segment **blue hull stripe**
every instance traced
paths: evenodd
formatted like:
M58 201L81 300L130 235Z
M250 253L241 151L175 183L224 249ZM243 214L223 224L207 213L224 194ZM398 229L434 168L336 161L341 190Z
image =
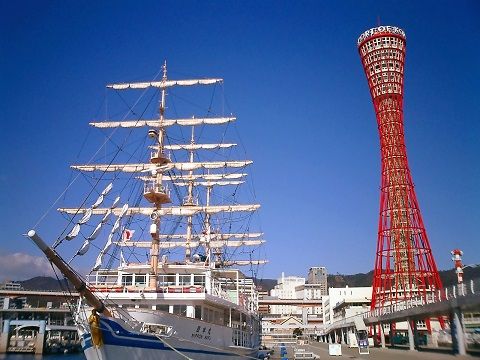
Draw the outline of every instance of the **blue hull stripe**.
M163 350L164 351L173 351L170 347L166 346L163 342L153 335L133 333L126 330L117 323L109 319L101 318L101 324L103 339L103 343L107 345L120 346L138 348ZM229 352L225 352L206 350L200 350L188 348L176 348L179 352L184 353L184 352L200 354L207 354L221 356L239 356L239 354ZM84 345L82 348L83 352L93 346L91 338L91 334L83 334Z

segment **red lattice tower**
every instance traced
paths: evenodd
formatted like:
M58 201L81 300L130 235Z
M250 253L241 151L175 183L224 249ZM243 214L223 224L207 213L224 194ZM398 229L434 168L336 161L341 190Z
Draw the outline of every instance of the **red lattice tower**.
M396 302L420 296L427 301L431 301L431 295L442 286L427 236L416 196L407 158L404 134L403 116L404 70L406 39L404 31L396 27L382 26L365 31L358 40L358 48L370 90L376 114L380 138L382 166L381 182L380 214L371 308L380 308Z

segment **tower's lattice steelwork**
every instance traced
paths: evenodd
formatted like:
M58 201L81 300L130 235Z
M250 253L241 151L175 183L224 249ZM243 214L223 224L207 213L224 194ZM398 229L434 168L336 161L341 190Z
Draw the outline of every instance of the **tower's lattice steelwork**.
M416 196L407 158L404 136L403 113L404 69L406 37L404 31L396 27L381 26L364 32L358 39L358 48L370 90L376 114L380 138L382 167L381 180L380 213L372 298L372 308L383 307L395 302L419 296L427 300L434 291L442 287L437 268L433 257Z

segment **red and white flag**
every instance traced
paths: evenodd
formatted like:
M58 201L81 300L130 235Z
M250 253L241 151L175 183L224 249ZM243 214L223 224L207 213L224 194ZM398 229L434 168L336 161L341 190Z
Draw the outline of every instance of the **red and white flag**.
M122 240L126 241L131 240L135 231L136 230L124 229L122 236Z

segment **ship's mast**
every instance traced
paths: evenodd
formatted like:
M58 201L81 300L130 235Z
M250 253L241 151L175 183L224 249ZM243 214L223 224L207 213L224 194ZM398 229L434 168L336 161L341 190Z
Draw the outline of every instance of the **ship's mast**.
M158 267L159 245L160 218L155 211L151 216L152 222L150 227L151 241L150 261L151 265L150 273L151 272L149 287L153 289L157 288ZM151 163L161 165L169 162L170 161L166 156L164 152L164 143L165 129L163 124L166 104L166 87L161 87L161 98L159 110L160 119L159 124L157 139L158 144L156 152L152 153L151 159ZM144 192L146 199L152 203L156 210L161 210L162 204L170 202L168 191L162 184L162 179L163 175L162 171L155 171L153 184L149 190ZM167 81L167 65L165 60L163 67L162 83Z
M129 207L125 205L122 209L114 207L72 208L58 208L60 212L74 215L85 214L106 216L111 213L119 217L137 215L149 216L151 220L150 227L150 239L131 241L124 239L114 244L122 246L133 246L150 250L150 275L149 287L153 290L157 289L157 280L159 269L159 250L185 247L185 263L191 262L192 248L204 246L207 263L213 266L216 261L222 261L222 250L226 247L257 246L265 241L259 238L263 233L243 233L235 232L221 233L211 229L212 215L221 213L254 212L261 206L257 204L230 204L216 205L211 203L213 188L217 186L237 186L243 183L243 179L247 174L229 170L243 168L251 164L252 160L197 161L195 151L200 150L230 149L238 144L230 143L196 143L195 138L195 126L228 124L237 118L231 116L213 117L167 118L165 114L167 87L186 87L221 83L223 79L217 78L173 80L167 79L167 66L165 61L163 68L163 77L157 81L108 84L107 88L121 91L132 89L146 89L151 87L160 89L159 118L152 119L92 122L91 125L98 128L132 128L149 127L148 135L154 142L149 163L71 165L72 168L84 172L96 171L133 173L150 172L149 176L142 176L137 178L145 181L144 196L150 203L150 207ZM160 234L161 216L175 216L186 217L187 227L185 234ZM189 144L165 144L166 129L172 126L192 126L191 140ZM163 183L169 181L175 186L186 186L187 193L180 206L163 206L171 202L169 189ZM194 236L193 217L198 214L205 214L202 235L198 237ZM165 151L187 151L189 157L186 162L172 162ZM264 260L239 260L229 261L223 260L224 266L266 263ZM205 187L206 199L205 205L200 206L195 192L196 186ZM101 266L102 256L113 243L110 238L97 259L96 268ZM170 170L178 170L180 174L163 174ZM203 169L207 172L202 174L195 171Z
M193 218L191 215L187 217L187 224L186 243L185 258L186 262L191 262L191 246L193 223ZM194 206L195 204L193 194L194 183L193 176L193 170L190 170L189 172L188 193L187 197L183 205L188 206ZM194 152L193 145L195 144L194 133L194 126L192 126L191 140L190 143L193 146L189 152L189 159L190 163L194 163Z
M207 213L205 216L205 230L206 234L205 249L207 259L209 264L212 264L213 262L211 258L210 244L211 238L211 231L210 214ZM206 204L207 208L210 204L210 200L212 191L212 186L207 186L206 190Z

